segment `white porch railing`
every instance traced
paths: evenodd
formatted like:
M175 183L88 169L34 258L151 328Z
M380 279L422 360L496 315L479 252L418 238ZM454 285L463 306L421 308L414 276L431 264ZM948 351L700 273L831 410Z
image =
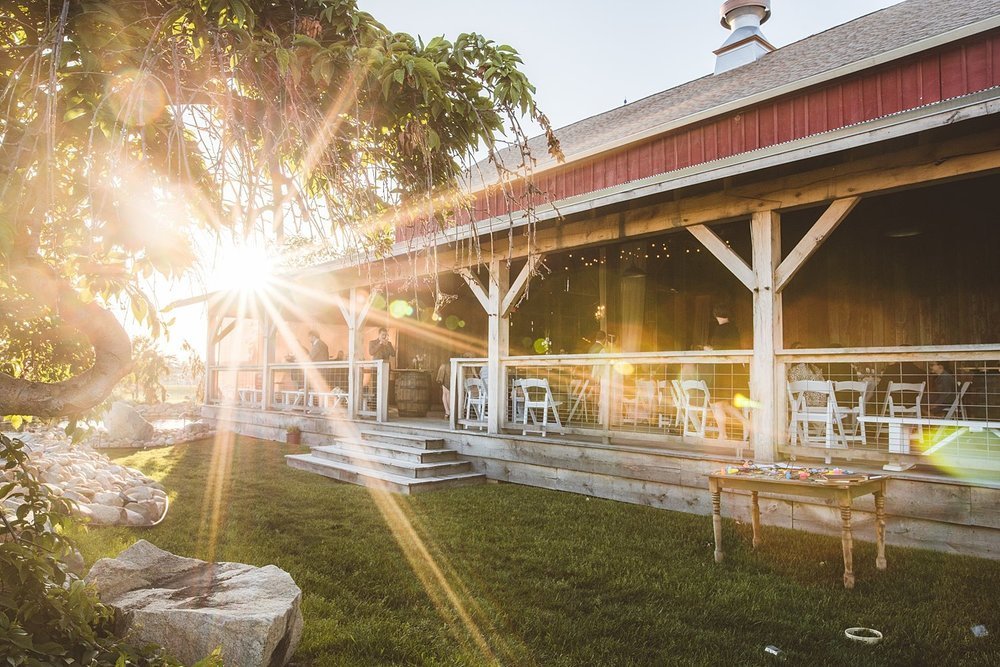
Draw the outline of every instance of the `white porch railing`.
M208 403L272 410L373 418L377 421L388 421L389 364L382 360L353 362L284 363L250 367L213 367L208 370Z
M500 362L505 392L500 398L502 428L525 432L575 434L606 437L624 434L641 439L661 440L667 434L693 438L719 438L741 444L749 434L747 419L750 353L679 352L673 353L567 355L508 357ZM482 377L486 359L452 359L453 428L486 428L486 414L490 408Z
M945 468L1000 471L1000 346L994 345L788 350L776 355L787 380L785 393L779 399L787 425L787 444L779 445L779 451L789 456L822 456L826 459L888 461L891 467L904 467L924 463ZM811 381L809 388L817 391L799 392L803 381Z

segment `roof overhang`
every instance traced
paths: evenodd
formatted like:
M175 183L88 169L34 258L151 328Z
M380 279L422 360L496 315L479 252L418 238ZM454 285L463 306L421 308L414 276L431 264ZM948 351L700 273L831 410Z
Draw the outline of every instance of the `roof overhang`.
M599 209L755 171L806 160L954 124L962 121L1000 113L1000 86L976 93L938 102L871 121L685 168L565 199L534 209L533 221L540 222L591 212ZM519 212L510 216L498 217L439 232L432 238L424 237L394 244L389 258L404 258L412 254L416 247L441 247L497 233L506 234L529 224L527 216ZM299 277L353 268L354 264L341 260L319 265L291 274Z
M779 97L856 73L995 29L1000 27L1000 14L985 19L866 58L821 73L772 88L623 136L611 142L567 156L566 162L545 164L533 171L533 177L549 171L565 167L570 164L646 141L660 135ZM473 193L478 192L489 185L474 178L470 184Z

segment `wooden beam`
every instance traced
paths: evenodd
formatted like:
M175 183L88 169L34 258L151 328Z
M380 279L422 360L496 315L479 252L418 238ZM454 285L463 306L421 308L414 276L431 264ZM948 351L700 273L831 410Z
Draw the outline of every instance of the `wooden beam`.
M542 259L541 255L530 255L525 265L511 284L510 288L503 297L501 304L500 313L501 317L507 317L511 308L514 306L521 297L528 285L531 277L535 269Z
M849 214L860 201L862 197L857 196L836 200L832 203L795 247L778 266L775 270L774 279L774 289L780 293L808 260Z
M465 281L484 309L488 312L490 311L490 300L486 291L471 269L465 268L460 268L457 272Z
M354 327L353 315L350 304L345 301L339 293L336 293L332 296L334 301L338 307L349 329ZM352 288L349 292L349 298L352 303L353 301L356 289Z
M359 330L362 328L367 319L371 309L379 293L378 290L373 289L369 293L368 298L356 315L355 327Z
M713 231L705 225L696 225L687 228L733 275L751 291L756 290L757 284L753 269Z
M487 433L500 434L503 416L506 412L507 402L506 380L502 375L501 359L509 355L509 320L500 313L501 298L510 291L509 270L506 259L495 254L490 258L489 273L489 292L486 308L488 316L488 367L487 390L488 394L487 417Z
M782 298L773 286L774 270L781 258L781 237L780 216L775 210L754 214L751 221L751 240L755 278L758 286L753 293L753 355L750 367L750 397L752 401L751 422L751 441L756 461L773 462L776 456L775 445L784 431L785 407L784 397L785 366L776 360L776 351L783 349Z
M236 321L234 320L229 323L223 328L221 330L217 330L212 339L212 343L218 343L226 337L235 329L236 325Z
M631 210L593 216L568 222L542 222L532 237L532 251L543 253L570 250L577 247L609 243L687 226L739 219L760 211L794 209L838 199L882 193L1000 171L1000 128L954 139L925 143L906 149L848 161L817 169L801 171L780 178L764 179L718 192L636 207ZM477 264L477 258L466 250L443 244L437 252L439 270L451 270ZM511 249L506 232L494 235L492 251L498 255L520 258L528 254L528 240L517 233ZM354 267L344 267L337 275L343 284L368 284L367 272ZM412 277L412 265L404 260L388 270L387 281Z

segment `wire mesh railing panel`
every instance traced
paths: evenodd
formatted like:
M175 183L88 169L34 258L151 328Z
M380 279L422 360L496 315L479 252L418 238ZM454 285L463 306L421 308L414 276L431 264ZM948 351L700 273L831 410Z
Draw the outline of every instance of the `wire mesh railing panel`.
M505 425L513 430L590 432L604 435L623 434L671 435L742 440L749 436L748 398L749 356L679 353L674 356L642 354L632 355L596 355L514 359L505 362L507 399Z
M872 355L852 359L848 354L833 361L827 356L815 358L795 353L786 359L786 395L782 397L785 407L791 446L818 446L833 450L859 450L929 457L928 462L952 460L975 464L977 460L1000 462L1000 354L994 359L960 359L952 352L945 360L929 354L925 357L900 353L879 358Z
M455 416L454 424L469 428L486 429L487 409L488 404L486 380L488 379L487 366L487 360L483 358L457 358L452 360L453 366L453 379L452 406Z
M208 370L209 381L206 401L210 404L261 408L263 400L263 369L258 367L221 368L217 367Z

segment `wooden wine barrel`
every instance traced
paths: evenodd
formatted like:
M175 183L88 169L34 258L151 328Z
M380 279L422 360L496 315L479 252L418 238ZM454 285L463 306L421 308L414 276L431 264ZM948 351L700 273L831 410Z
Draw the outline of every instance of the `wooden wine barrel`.
M430 405L431 381L430 373L426 371L399 369L397 373L395 388L396 407L400 416L411 417L422 417L426 415Z

